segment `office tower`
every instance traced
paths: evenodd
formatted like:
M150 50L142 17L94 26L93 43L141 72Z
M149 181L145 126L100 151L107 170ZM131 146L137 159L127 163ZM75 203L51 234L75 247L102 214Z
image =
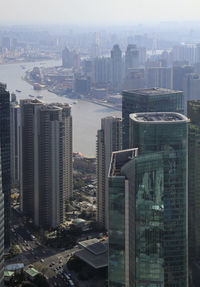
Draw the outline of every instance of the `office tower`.
M66 46L65 48L62 52L62 66L65 68L72 68L73 66L73 54Z
M1 159L1 155L0 157L0 287L3 287L4 285L4 236L5 238L4 233L4 195L2 191L2 176Z
M138 47L139 53L139 63L140 65L144 65L146 61L147 57L147 52L145 47Z
M117 150L121 150L122 146L122 134L121 130L122 126L122 119L115 117L106 117L101 120L101 129L97 133L97 220L100 224L106 228L108 227L108 187L108 171L112 152Z
M184 104L185 114L187 114L187 102L191 100L200 100L200 75L198 74L194 74L195 73L191 74L187 74L184 79L184 97L185 101Z
M178 46L176 46L172 49L173 61L188 61L189 64L194 64L195 62L196 46L193 44L182 44Z
M20 150L20 119L21 121L20 114L20 107L16 100L16 96L13 94L11 94L12 100L11 98L10 109L10 135L11 147L10 145L11 153L11 184L15 186L19 186L20 174L20 166L19 162Z
M111 69L110 62L110 58L103 57L101 58L99 57L94 59L94 72L95 86L100 87L104 86L102 87L108 86L109 83L111 79L111 72L110 67Z
M199 260L200 256L200 186L199 182L200 178L200 164L199 160L200 152L199 144L200 138L200 100L196 101L188 101L188 117L191 122L189 126L188 149L188 156L189 154L188 161L188 200L189 232L189 258L190 264L194 260Z
M145 75L144 70L143 68L140 68L136 69L129 69L128 73L124 80L123 88L126 90L133 90L138 89L145 88Z
M130 145L134 148L113 153L109 173L109 287L120 286L129 286L134 287L153 286L158 287L163 286L188 286L187 213L187 130L188 120L185 116L175 113L139 113L130 115Z
M168 67L152 67L154 68L150 68L146 69L146 87L149 88L155 87L162 88L171 89L172 87L172 69Z
M172 75L173 89L176 90L183 91L184 87L184 79L186 75L186 74L195 72L194 71L194 67L186 65L182 66L183 65L174 65L172 69Z
M85 59L84 61L83 59L83 70L84 76L88 77L89 79L90 77L91 82L94 83L94 61L89 59Z
M3 43L1 43L3 48L5 48L9 50L11 49L11 39L8 37L3 37L1 42Z
M121 90L122 80L122 52L119 46L120 45L114 45L111 51L111 77L112 89L115 91L119 91Z
M185 112L183 107L184 101L183 92L170 90L166 89L156 88L150 89L145 89L130 91L122 91L122 107L123 129L122 127L123 133L123 149L127 149L129 146L129 114L133 113L144 112L168 112L166 111L181 113Z
M199 42L196 46L196 57L195 61L196 63L200 63L200 44Z
M86 95L87 97L90 92L91 86L91 81L89 77L85 77L81 75L75 75L74 86L74 92L81 95Z
M21 100L21 141L22 145L21 162L21 166L22 170L21 174L22 210L28 217L32 218L35 225L45 227L43 228L55 227L62 223L65 217L65 202L72 194L72 128L71 107L68 105L56 104L46 105L37 100Z
M127 47L127 49L125 55L125 77L127 74L129 69L132 68L138 68L139 64L139 51L136 45L130 44Z
M2 178L2 188L4 196L4 235L5 235L4 240L5 248L9 247L10 245L10 193L11 195L10 188L11 179L10 174L10 95L8 91L6 91L6 85L0 83L0 130L1 146L0 144L1 150L1 156Z
M80 54L78 52L74 51L73 52L73 67L74 71L79 71L80 69Z

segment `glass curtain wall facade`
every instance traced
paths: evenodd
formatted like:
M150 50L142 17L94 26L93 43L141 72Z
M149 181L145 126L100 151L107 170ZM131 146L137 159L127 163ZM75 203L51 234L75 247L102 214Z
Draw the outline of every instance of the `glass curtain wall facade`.
M191 264L193 260L199 260L200 256L200 159L199 161L200 155L200 101L188 101L188 116L191 121L189 125L189 129L188 156L189 154L188 161L188 212L189 222L188 226L189 230L189 260Z
M144 89L129 91L122 91L122 115L123 123L122 121L123 131L123 149L129 148L129 114L133 113L148 112L171 112L184 113L184 97L183 92L176 91L167 89L157 88L150 89Z
M188 287L188 247L187 228L188 222L187 209L187 150L188 120L185 116L175 113L146 113L130 115L130 143L134 148L113 153L109 173L109 267L108 271L109 277L109 287L117 287L121 286L128 287Z
M162 154L158 153L143 156L139 156L134 152L138 149L134 149L113 153L112 164L109 181L109 204L110 202L109 216L109 287L113 287L124 286L124 287L133 286L141 287L145 286L158 287L164 286L164 248L163 243L164 223L164 206L163 202L164 184L164 174L162 158ZM133 158L131 153L135 153Z
M2 191L2 174L1 161L1 157L0 160L0 287L3 287L4 285L4 195Z
M133 263L135 266L134 253L135 255L134 240L135 236L134 227L134 211L135 207L134 202L133 185L135 176L134 165L133 159L137 156L137 149L132 149L123 151L113 152L111 162L109 173L109 266L108 271L109 287L122 287L129 286L129 267L131 264L131 273L135 274ZM126 165L131 159L133 166L129 170L132 180L128 181L126 174L121 171L122 167ZM129 258L131 258L132 262L129 262ZM129 194L129 188L131 191ZM129 216L132 215L132 218Z
M163 185L164 191L161 197L163 206L163 225L164 229L163 236L164 274L164 286L170 287L174 286L181 287L188 287L188 227L188 207L187 178L188 170L187 166L188 162L187 156L188 150L187 140L188 136L188 124L189 120L183 115L175 113L141 113L130 115L130 147L138 147L139 153L141 155L149 154L158 152L162 152L163 162L163 169L164 181Z

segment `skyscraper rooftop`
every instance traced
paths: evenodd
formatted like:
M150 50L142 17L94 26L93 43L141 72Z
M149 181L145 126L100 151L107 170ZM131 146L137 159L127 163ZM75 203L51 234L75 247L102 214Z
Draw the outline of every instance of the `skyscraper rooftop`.
M174 122L178 123L179 122L188 121L188 118L183 115L178 113L166 112L154 112L150 113L138 113L130 114L129 117L133 120L139 122L153 122L157 123L158 122L165 123Z
M175 94L180 93L180 91L168 89L160 88L145 88L147 89L142 89L127 91L123 91L123 93L125 92L130 94L132 93L142 96L158 95L162 95Z

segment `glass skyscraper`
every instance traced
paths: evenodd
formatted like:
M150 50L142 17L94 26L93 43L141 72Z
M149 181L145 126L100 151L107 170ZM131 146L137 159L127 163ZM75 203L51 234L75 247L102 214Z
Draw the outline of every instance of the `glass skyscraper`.
M0 287L3 287L4 285L4 195L2 191L2 177L1 158L0 159Z
M188 116L191 121L189 125L188 150L188 200L189 234L189 260L191 264L193 260L199 260L200 256L200 159L199 161L200 155L200 100L194 100L188 102Z
M130 91L122 91L122 114L123 124L122 122L123 128L123 148L125 149L129 148L129 114L133 113L148 112L171 112L184 113L184 97L183 92L166 89L160 88L153 88L149 89L142 89Z
M1 83L0 84L0 125L1 155L2 177L2 189L4 196L4 220L5 228L4 230L5 234L4 241L5 247L9 247L10 245L10 190L11 179L10 162L10 95L8 91L6 89L6 85Z
M136 287L188 287L187 213L187 130L188 120L185 116L175 113L142 113L130 115L130 145L133 149L113 153L109 174L109 287L127 286ZM136 151L138 147L138 157Z

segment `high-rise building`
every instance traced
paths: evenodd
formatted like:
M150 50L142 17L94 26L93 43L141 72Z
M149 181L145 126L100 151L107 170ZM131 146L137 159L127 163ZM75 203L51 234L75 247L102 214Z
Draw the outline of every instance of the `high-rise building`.
M136 45L130 44L127 47L127 49L125 55L125 77L127 74L129 69L132 68L138 68L139 64L139 51Z
M188 117L190 120L188 142L188 156L189 154L188 161L188 207L189 213L188 211L189 221L189 258L190 264L194 260L199 260L200 256L200 183L199 185L200 179L200 163L199 159L200 153L200 149L199 145L200 139L200 100L196 101L188 101Z
M150 68L146 69L146 87L148 88L152 88L154 87L171 89L172 87L172 69L168 67L152 67L154 68Z
M46 105L37 100L21 100L21 142L22 146L21 159L21 174L22 210L28 217L32 218L35 225L45 227L56 227L64 221L65 215L65 202L72 194L72 126L71 107L68 105L56 104Z
M173 47L172 51L173 59L174 63L176 61L188 61L190 65L191 64L194 64L196 59L196 46L193 44L181 44L181 45Z
M121 90L122 80L122 52L119 46L118 45L114 45L111 51L111 77L112 89L115 91L119 91Z
M106 228L108 227L108 173L111 156L113 151L121 150L122 146L122 119L115 117L106 117L101 120L101 129L97 133L97 220L100 224Z
M5 48L9 50L11 49L11 39L8 37L3 37L1 42L2 48Z
M95 85L100 87L104 86L102 87L108 86L109 81L110 83L111 77L110 62L110 58L106 57L98 57L100 58L95 58L94 63L94 73Z
M73 54L66 46L65 48L62 52L62 66L66 68L72 68L73 66Z
M192 73L193 74L186 74L185 78L184 79L184 100L185 98L184 104L185 114L187 114L187 102L191 100L200 100L200 92L199 94L200 88L200 74L196 74Z
M139 63L140 65L144 65L146 61L147 57L147 52L145 47L138 47L139 53Z
M2 188L4 196L4 232L5 236L4 239L4 243L6 248L10 246L10 197L11 193L10 188L11 181L10 170L10 95L8 91L6 91L6 85L0 83L0 136L1 142L0 146L1 148L1 157L2 179Z
M131 287L153 286L157 287L166 286L188 286L188 254L187 221L188 217L187 210L187 145L188 119L183 115L175 113L139 113L130 115L130 145L134 148L113 153L109 173L109 267L108 271L110 287L120 286Z
M192 73L194 72L194 68L193 66L183 65L174 65L172 69L172 75L173 89L176 90L183 91L184 89L184 79L186 75L187 74Z
M1 156L0 159L0 287L3 287L4 285L4 195L2 191L2 175L1 160Z
M125 78L124 80L123 87L126 90L132 90L145 88L145 73L143 68L139 68L137 69L129 69L128 73Z
M20 175L20 166L19 162L20 152L20 119L21 121L20 114L20 107L15 98L14 97L12 101L11 99L10 108L10 127L11 153L11 184L14 185L18 185L19 187ZM15 95L11 94L12 98Z
M184 99L183 92L165 89L157 88L153 88L149 89L142 89L130 91L122 91L122 104L123 134L123 149L127 149L129 146L129 114L133 113L144 112L167 112L167 111L171 112L184 113L184 107L183 109Z

